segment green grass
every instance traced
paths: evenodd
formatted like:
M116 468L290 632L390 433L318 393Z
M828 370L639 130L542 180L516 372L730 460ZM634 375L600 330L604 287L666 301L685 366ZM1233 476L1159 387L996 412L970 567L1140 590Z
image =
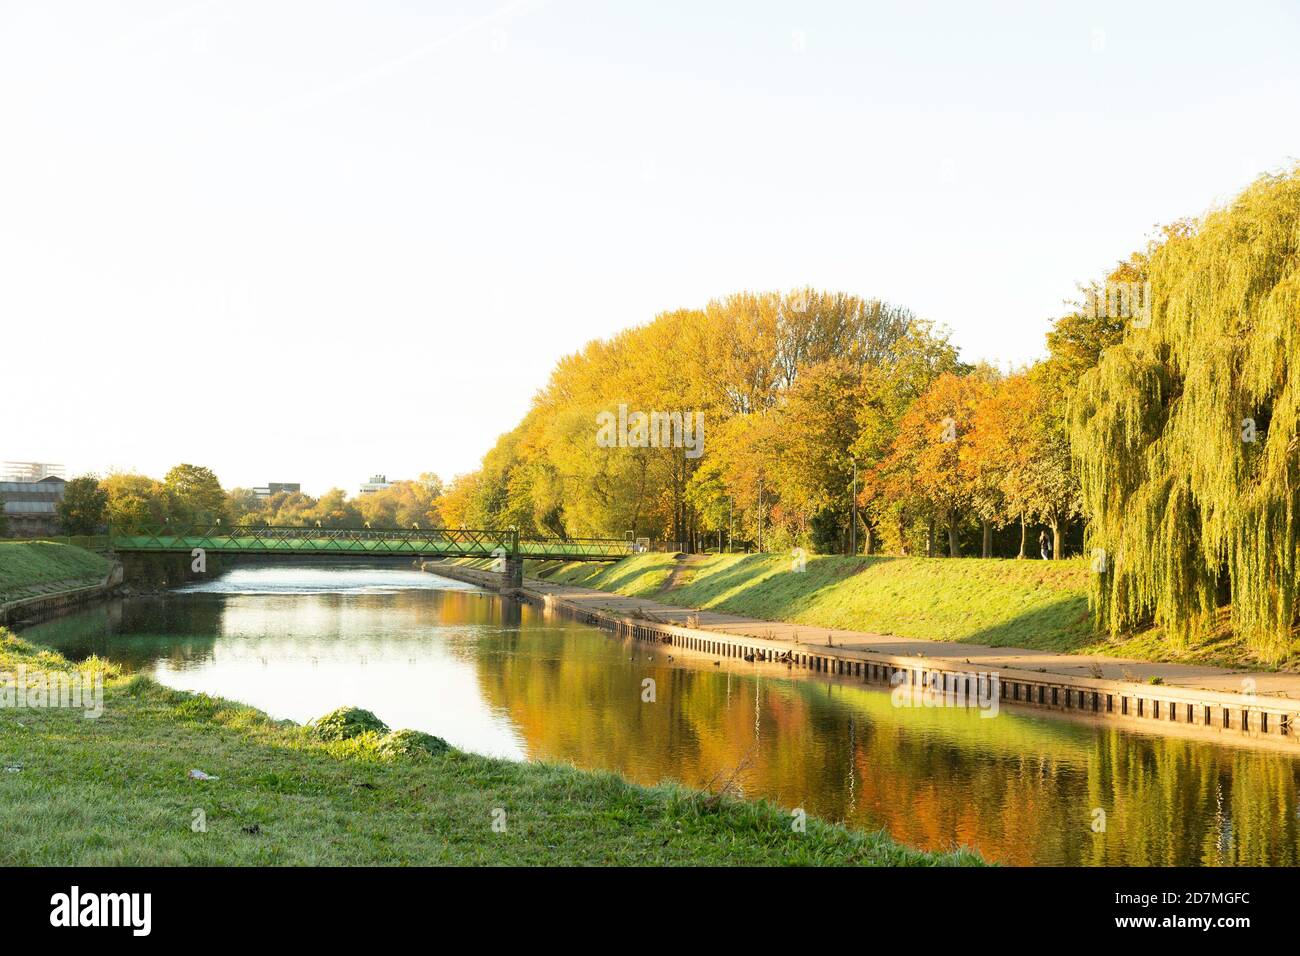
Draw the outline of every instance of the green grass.
M809 557L805 570L797 573L786 555L723 555L692 559L677 586L664 589L676 561L672 555L646 554L610 566L570 565L558 569L548 578L686 606L732 612L767 619L920 638L1067 650L1095 640L1087 599L1088 566L1083 561L947 560L910 558Z
M529 865L644 864L974 865L981 861L968 851L934 855L901 847L882 833L865 833L809 818L805 833L794 833L789 813L767 803L710 796L669 783L651 788L636 786L614 775L555 765L516 763L449 750L439 755L403 755L372 732L343 741L325 742L309 728L272 720L254 709L224 700L169 690L142 676L124 678L111 666L92 660L86 665L106 674L104 712L98 719L85 719L80 710L0 708L0 765L20 771L0 770L0 864L95 865L500 864ZM0 671L73 668L61 656L29 645L0 629ZM195 768L220 778L204 782L187 778ZM492 829L496 810L504 810L505 832ZM195 831L201 810L207 832Z
M59 584L67 588L98 583L104 579L111 567L111 563L99 554L69 545L43 541L17 542L0 542L0 603L26 596Z
M1095 631L1088 601L1090 566L1083 560L1053 561L822 556L809 558L804 572L794 572L788 555L715 555L690 557L675 586L668 587L677 560L672 554L643 554L612 564L528 562L525 573L551 581L591 587L681 606L729 612L769 620L916 638L1124 657L1145 660L1275 669L1276 665L1257 658L1241 640L1223 626L1181 648L1170 643L1160 629L1150 629L1112 639Z

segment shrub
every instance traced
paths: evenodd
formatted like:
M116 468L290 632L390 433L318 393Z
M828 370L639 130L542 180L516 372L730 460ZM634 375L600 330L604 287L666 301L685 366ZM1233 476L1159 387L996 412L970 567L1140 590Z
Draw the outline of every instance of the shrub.
M327 741L338 741L351 739L365 733L386 734L389 730L386 724L370 711L353 707L341 707L317 719L311 724L317 736Z
M439 737L415 730L405 729L388 733L380 741L376 749L382 758L393 759L400 757L417 757L443 754L451 748L446 741Z

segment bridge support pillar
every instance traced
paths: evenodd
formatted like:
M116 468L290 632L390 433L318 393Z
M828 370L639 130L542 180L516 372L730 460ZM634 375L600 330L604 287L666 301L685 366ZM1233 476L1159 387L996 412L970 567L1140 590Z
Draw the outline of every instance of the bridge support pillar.
M502 579L501 590L506 591L521 589L523 585L523 569L524 563L522 557L507 557L505 561L505 568Z

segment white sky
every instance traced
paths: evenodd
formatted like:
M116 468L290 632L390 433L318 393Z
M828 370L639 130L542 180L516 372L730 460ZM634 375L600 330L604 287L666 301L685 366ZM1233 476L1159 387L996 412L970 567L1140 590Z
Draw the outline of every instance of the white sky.
M179 460L211 465L227 486L298 480L314 494L336 484L352 490L371 473L465 472L518 419L560 355L661 312L740 290L815 286L886 298L951 327L966 358L1023 361L1041 354L1048 320L1084 281L1143 243L1153 226L1225 200L1258 173L1300 155L1300 7L1293 3L852 3L342 2L0 2L0 458L63 461L73 473L116 466L159 475Z

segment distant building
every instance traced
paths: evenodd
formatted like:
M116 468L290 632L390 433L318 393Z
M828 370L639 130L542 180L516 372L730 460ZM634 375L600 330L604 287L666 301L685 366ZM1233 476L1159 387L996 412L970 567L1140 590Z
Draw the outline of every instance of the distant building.
M360 486L360 490L361 494L369 494L389 488L393 483L387 480L386 475L380 474L376 474L371 476L370 480Z
M58 534L60 530L57 506L63 497L67 482L64 478L56 474L45 474L37 480L0 481L0 496L3 500L3 511L8 520L9 534L14 537L38 537ZM6 471L6 478L14 472Z
M36 482L48 477L66 478L64 466L59 464L32 462L16 462L8 461L0 465L0 482L18 482L23 483Z
M300 483L275 482L271 482L266 486L252 488L253 492L261 499L266 499L280 493L299 493L301 489Z

